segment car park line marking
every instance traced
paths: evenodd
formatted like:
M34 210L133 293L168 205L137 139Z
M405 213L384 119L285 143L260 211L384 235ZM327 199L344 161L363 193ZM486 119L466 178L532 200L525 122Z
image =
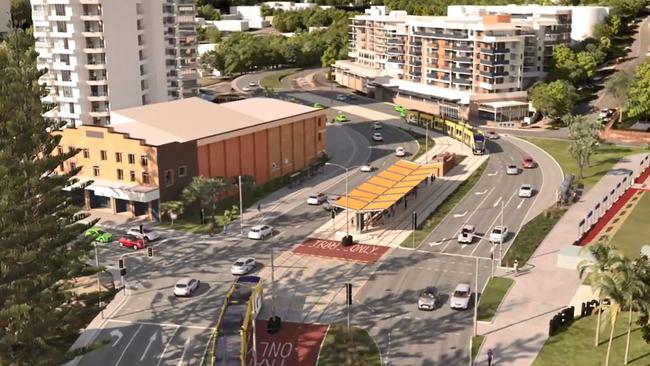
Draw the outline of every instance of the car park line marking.
M110 332L110 336L113 337L117 337L117 338L114 343L110 346L112 347L115 347L119 341L120 341L123 336L123 334L119 329L115 329Z
M460 214L454 214L453 217L456 218L464 217L468 212L467 209L464 213Z
M157 334L155 331L150 338L146 347L140 359L140 361L143 361L151 346L154 341L156 340Z
M519 204L518 203L517 209L520 209L524 203L525 200L523 198Z
M187 339L184 345L183 351L181 355L181 357L179 361L178 366L182 366L184 357L185 357L186 352L188 347L190 343L190 338L187 338Z
M488 192L487 188L486 190L479 192L475 192L475 195L483 195Z
M132 321L116 319L108 319L109 322L113 322L127 324L149 325L157 326L170 327L181 327L191 329L203 330L212 329L213 327L194 326L190 325L183 325L168 323L140 322L142 321Z
M495 173L488 173L488 176L494 176L498 174L498 171L493 172Z
M159 362L158 360L157 366L159 366L164 358L164 356L166 352L169 345L178 331L180 327L181 326L177 326L167 342L162 352L159 357Z
M131 338L124 349L118 360L116 364L116 366L120 364L121 361L128 349L131 344L134 340L141 329L142 329L143 325L141 323Z
M497 201L493 204L493 208L494 207L496 208L500 203L502 199L502 197L500 196Z

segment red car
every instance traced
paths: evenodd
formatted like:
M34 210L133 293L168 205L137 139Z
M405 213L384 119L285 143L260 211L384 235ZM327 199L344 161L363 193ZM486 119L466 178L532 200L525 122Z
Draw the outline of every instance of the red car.
M135 250L142 249L146 247L146 244L144 240L135 236L131 235L127 235L122 237L118 240L120 246L134 249Z
M523 168L530 169L534 168L536 167L536 163L533 159L529 157L524 159L522 164L523 166Z

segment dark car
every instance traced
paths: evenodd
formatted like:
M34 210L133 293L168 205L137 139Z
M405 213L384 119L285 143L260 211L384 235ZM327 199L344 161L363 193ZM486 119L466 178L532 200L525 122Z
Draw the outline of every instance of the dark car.
M120 246L134 249L135 250L141 249L146 247L146 244L144 239L136 237L137 236L131 235L125 235L118 240Z

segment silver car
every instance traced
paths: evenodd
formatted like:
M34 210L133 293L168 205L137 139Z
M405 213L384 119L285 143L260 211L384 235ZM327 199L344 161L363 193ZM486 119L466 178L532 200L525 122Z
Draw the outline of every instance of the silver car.
M469 308L469 302L471 295L471 289L469 283L459 283L456 287L451 297L450 304L451 309L458 309L465 310Z
M184 278L179 280L178 280L175 286L173 292L175 296L191 296L192 293L199 288L200 282L199 280L192 278Z
M439 303L439 297L437 289L434 287L427 287L421 291L418 300L418 309L423 310L433 310L437 308Z
M513 164L509 165L507 165L506 170L506 174L509 175L517 175L519 172L519 170L517 166Z
M244 275L254 270L256 266L256 262L254 258L249 257L247 258L240 258L232 265L231 270L231 274L236 275Z

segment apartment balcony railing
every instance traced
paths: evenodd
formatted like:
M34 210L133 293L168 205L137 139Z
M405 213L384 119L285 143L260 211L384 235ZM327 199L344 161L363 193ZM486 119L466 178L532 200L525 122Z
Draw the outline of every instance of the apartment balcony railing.
M503 71L493 72L483 71L481 71L478 73L482 76L491 78L508 76L508 73Z
M399 45L403 44L403 41L399 39L395 38L389 38L387 41L388 44L391 45Z
M473 51L473 47L472 46L464 45L454 45L454 47L452 47L456 50L465 51Z
M387 49L386 53L390 55L397 55L402 54L405 52L401 49L392 47Z
M445 81L449 81L450 80L450 76L446 74L440 76L434 73L428 73L427 76L428 77L432 79Z
M483 53L497 54L498 53L509 53L510 51L510 49L506 48L499 48L495 49L487 48L482 48L479 50Z
M472 74L472 69L470 68L453 67L451 71L455 73L468 74Z
M409 72L409 74L417 76L421 76L422 74L423 73L419 70L411 69Z
M453 56L452 59L453 61L464 62L471 62L474 60L470 57L458 56Z
M413 66L417 66L418 67L422 65L422 62L421 61L413 60L409 59L408 64Z
M470 79L457 78L453 78L452 81L453 83L458 84L470 85L472 84L472 80Z
M480 64L489 66L502 65L508 65L510 61L506 60L494 60L482 59L481 61L480 59Z

